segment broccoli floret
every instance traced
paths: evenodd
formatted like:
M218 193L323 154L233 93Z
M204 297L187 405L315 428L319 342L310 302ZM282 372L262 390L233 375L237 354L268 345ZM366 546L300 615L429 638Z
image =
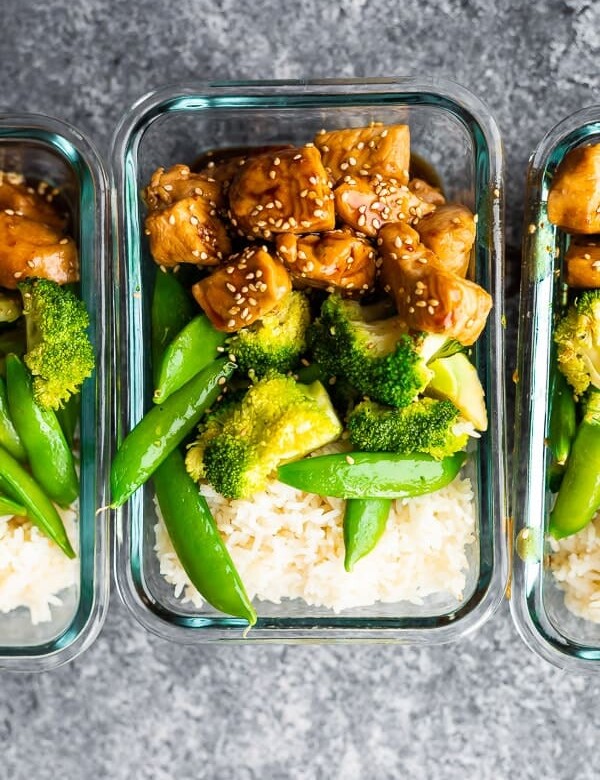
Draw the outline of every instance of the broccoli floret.
M86 331L89 321L84 303L72 292L52 281L41 279L31 279L20 283L19 288L23 296L27 349L23 359L33 375L33 389L36 400L42 407L57 409L73 394L77 393L83 381L90 376L94 368L94 351Z
M557 359L559 368L578 396L582 395L590 385L600 389L600 289L583 293L567 311L557 325L554 336L557 347Z
M401 409L385 407L370 401L362 401L349 415L348 428L352 445L357 450L409 454L415 452L426 453L437 459L441 459L463 449L468 442L469 430L474 431L473 426L463 421L459 411L450 401L422 398Z
M324 387L317 381L309 385L299 384L291 377L269 372L265 377L251 386L242 400L211 416L200 429L198 439L187 452L186 469L195 480L206 479L215 489L227 498L246 498L265 488L268 477L280 464L301 458L310 452L338 438L343 430Z
M331 295L323 303L320 316L308 329L309 346L315 359L327 372L345 379L361 393L373 399L397 407L407 406L424 390L433 375L426 363L446 344L447 338L439 334L408 334L406 324L397 316L391 316L384 319L372 319L380 315L381 307L362 306L357 302L343 299L336 295Z
M302 292L293 291L274 309L250 326L240 330L228 340L228 351L235 355L240 369L245 372L253 371L257 377L264 376L267 371L271 369L281 372L291 369L297 362L299 357L306 349L305 333L310 321L310 310L308 300Z

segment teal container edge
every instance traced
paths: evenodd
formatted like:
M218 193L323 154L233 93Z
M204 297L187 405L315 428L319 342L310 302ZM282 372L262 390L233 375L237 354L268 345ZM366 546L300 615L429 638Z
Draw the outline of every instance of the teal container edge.
M79 586L64 592L63 607L52 607L52 621L33 626L24 607L10 613L0 613L0 669L24 671L45 671L70 661L84 651L96 638L104 621L109 599L109 516L96 511L107 504L106 467L111 438L110 371L106 357L111 332L110 293L108 187L103 166L95 149L80 132L64 122L44 115L1 113L0 118L0 168L18 171L28 177L50 180L65 193L72 219L72 231L79 247L81 274L81 293L90 314L90 335L96 354L96 372L82 387L82 408L80 420L81 448L81 491L79 509Z

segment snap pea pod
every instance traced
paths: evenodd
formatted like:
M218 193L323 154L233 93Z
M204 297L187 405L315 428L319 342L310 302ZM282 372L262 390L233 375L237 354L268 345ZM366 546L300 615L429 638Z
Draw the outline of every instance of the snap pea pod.
M600 391L592 390L588 398L585 412L572 445L563 479L549 518L549 532L554 538L559 539L576 533L589 523L600 506Z
M153 407L129 434L122 443L113 461L111 472L111 483L112 509L120 506L143 484L150 478L156 469L197 424L203 414L221 393L222 387L235 369L235 364L223 358L213 362L167 399L162 405Z
M201 314L189 322L174 338L167 346L160 362L160 366L153 399L154 403L162 403L166 398L185 384L218 356L218 347L222 346L227 338L227 334L216 329L205 314Z
M3 446L13 457L22 462L26 461L27 457L26 451L10 416L6 384L4 378L0 376L0 446Z
M555 367L552 379L550 406L550 415L548 435L548 444L551 450L554 460L559 466L566 463L577 428L576 417L576 406L572 390L561 372Z
M16 429L26 451L33 476L50 498L62 506L68 506L77 498L79 491L79 483L74 464L73 454L67 443L55 413L49 409L42 409L36 402L33 395L31 376L20 358L14 355L9 355L6 360L8 397L10 413Z
M255 625L257 617L233 562L218 530L209 508L197 485L188 474L181 454L176 448L155 471L153 479L160 508L171 541L181 564L195 587L211 605L223 612L247 620L250 625Z
M346 500L343 528L345 551L344 567L349 573L358 561L373 550L384 532L391 508L392 498L373 498L363 499L355 498Z
M157 268L151 308L152 340L152 361L154 381L157 382L160 366L160 361L165 348L182 328L190 321L194 312L194 305L189 295L173 273L164 272Z
M5 496L0 496L0 516L9 516L7 515L23 517L27 516L27 509L22 505Z
M67 557L74 558L75 554L69 540L61 518L52 502L40 487L35 479L4 449L0 446L0 480L4 489L11 493L14 498L22 503L25 508L28 517L43 533L57 544Z
M345 498L398 498L420 495L435 491L448 484L455 478L466 457L463 451L438 461L427 455L419 453L404 455L393 453L353 452L349 454L341 453L307 458L282 465L278 470L278 479L298 489L326 496Z

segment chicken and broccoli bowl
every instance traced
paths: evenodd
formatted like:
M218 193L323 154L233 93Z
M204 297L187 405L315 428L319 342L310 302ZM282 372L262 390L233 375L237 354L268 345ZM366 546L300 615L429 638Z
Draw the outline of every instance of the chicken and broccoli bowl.
M489 423L486 397L473 352L494 304L490 293L473 279L477 215L414 160L408 124L373 122L359 126L331 125L307 137L297 132L268 146L213 150L177 159L149 171L141 195L146 269L156 269L148 308L153 357L151 406L121 442L111 467L112 506L121 507L143 485L156 510L153 553L183 615L204 614L208 605L251 624L279 613L273 605L290 604L293 613L344 615L379 604L383 612L413 614L430 602L430 615L471 596L480 530L476 460Z

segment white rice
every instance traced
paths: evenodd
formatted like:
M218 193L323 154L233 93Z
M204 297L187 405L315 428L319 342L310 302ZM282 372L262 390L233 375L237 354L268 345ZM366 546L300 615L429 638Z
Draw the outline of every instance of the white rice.
M468 566L467 546L475 540L476 523L471 481L459 476L451 484L435 493L414 498L395 501L383 536L374 551L357 563L351 573L345 572L342 524L344 503L341 499L324 498L297 490L273 480L264 492L248 500L227 500L207 485L203 491L250 597L277 603L284 599L302 599L309 605L328 607L336 611L383 602L408 601L420 605L428 595L442 592L460 600L464 591ZM161 574L175 589L175 595L200 607L203 601L179 563L163 523L160 518L155 527L157 551Z
M28 608L33 624L52 620L51 607L62 603L58 593L78 583L79 559L68 559L57 545L40 532L30 521L3 515L0 519L0 612L7 613L20 607ZM78 551L77 504L67 510L59 510L73 548Z
M566 607L577 616L593 622L600 622L600 514L597 514L593 521L578 533L558 541L552 539L553 552L550 557L550 566L559 588L564 591L564 602Z

